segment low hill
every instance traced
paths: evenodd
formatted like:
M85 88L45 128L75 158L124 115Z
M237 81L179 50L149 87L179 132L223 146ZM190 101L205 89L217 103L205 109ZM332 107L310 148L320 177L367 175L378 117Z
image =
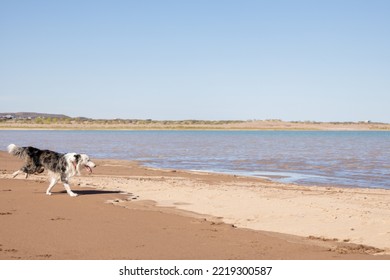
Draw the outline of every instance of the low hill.
M71 117L61 114L49 114L45 113L27 112L17 112L15 113L0 113L0 118L4 118L21 119L26 119L45 118L56 118L58 119L69 118Z

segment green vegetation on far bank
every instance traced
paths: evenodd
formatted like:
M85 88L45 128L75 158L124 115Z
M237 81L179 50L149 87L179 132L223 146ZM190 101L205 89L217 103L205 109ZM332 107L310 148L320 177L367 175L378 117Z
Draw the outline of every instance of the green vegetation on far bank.
M8 119L0 119L0 129L42 129L65 130L386 130L390 130L390 124L383 123L363 122L324 122L302 121L296 121L288 122L276 119L268 120L250 120L246 121L240 120L178 120L126 119L93 119L81 118L59 117L49 117L40 117L25 119L20 118Z

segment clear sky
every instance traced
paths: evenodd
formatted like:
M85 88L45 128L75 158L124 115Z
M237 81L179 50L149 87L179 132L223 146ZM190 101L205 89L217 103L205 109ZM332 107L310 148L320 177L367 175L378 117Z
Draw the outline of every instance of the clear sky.
M363 1L325 0L321 1L235 0L172 0L40 1L12 1L0 0L0 112L13 112L28 111L65 114L75 117L80 116L96 118L207 119L269 119L331 121L355 121L366 120L390 122L390 1L367 0Z

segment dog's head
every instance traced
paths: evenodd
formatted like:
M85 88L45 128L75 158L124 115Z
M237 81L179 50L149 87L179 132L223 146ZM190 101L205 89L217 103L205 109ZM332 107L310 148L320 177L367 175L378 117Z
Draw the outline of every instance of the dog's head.
M79 174L80 170L79 168L82 167L86 169L89 173L92 173L92 168L96 167L96 164L90 160L89 156L85 154L77 154L76 157L78 156L77 170Z
M67 159L71 166L73 166L74 169L76 174L80 174L80 170L81 168L85 168L89 173L92 173L92 168L96 167L96 164L90 160L89 156L85 154L67 153L69 154L66 154Z

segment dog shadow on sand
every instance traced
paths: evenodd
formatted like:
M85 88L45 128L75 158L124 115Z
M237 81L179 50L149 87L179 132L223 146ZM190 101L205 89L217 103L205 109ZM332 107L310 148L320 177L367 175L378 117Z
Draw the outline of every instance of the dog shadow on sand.
M100 190L77 190L74 192L81 196L82 195L96 195L113 194L117 194L121 193L120 191L116 191ZM57 192L62 194L67 193L64 189L64 191Z

